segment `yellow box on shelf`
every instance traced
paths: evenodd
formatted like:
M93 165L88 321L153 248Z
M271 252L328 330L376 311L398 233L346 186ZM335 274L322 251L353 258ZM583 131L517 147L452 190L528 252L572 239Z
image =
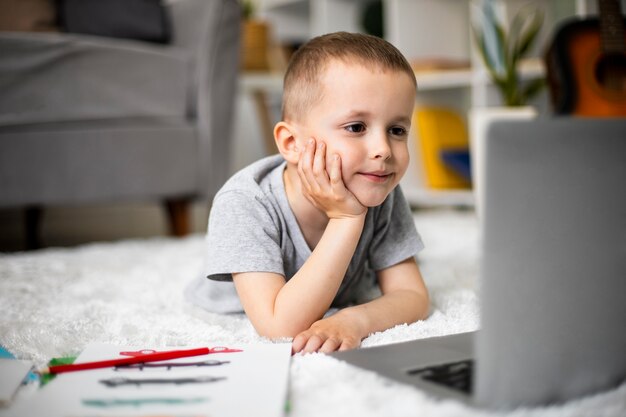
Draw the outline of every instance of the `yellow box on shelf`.
M418 107L414 114L414 124L417 128L417 142L418 152L422 157L422 164L424 168L425 180L428 187L443 189L462 189L471 187L471 180L469 176L469 145L467 129L464 122L458 113L450 109L435 107Z

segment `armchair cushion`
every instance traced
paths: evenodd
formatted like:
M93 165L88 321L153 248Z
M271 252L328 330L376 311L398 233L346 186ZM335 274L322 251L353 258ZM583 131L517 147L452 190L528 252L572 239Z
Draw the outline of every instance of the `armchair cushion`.
M188 52L182 49L139 42L79 35L48 33L28 33L6 32L0 34L0 89L2 96L0 103L0 126L54 122L96 120L123 118L150 117L182 120L186 118L191 59Z

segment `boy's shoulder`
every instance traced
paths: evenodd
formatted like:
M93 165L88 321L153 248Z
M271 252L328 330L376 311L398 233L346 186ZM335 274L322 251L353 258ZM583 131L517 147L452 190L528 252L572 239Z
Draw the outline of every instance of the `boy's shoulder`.
M273 155L260 159L245 167L233 175L221 188L215 196L215 201L227 196L235 194L239 196L246 196L253 199L265 196L272 188L272 184L277 182L272 176L278 175L281 166L285 164L284 158L280 155Z

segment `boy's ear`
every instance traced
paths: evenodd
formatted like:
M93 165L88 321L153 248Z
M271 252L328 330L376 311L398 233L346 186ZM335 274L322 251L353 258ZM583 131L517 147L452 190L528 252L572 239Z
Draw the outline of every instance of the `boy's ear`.
M296 130L295 126L282 120L276 124L274 128L274 137L278 150L285 160L290 163L297 164L300 156L300 148L296 136Z

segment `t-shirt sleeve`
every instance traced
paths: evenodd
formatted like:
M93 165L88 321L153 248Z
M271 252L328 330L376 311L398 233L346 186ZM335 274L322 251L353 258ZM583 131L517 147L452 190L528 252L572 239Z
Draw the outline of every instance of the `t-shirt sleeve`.
M385 269L403 261L408 258L414 256L425 247L416 229L413 217L409 205L398 185L378 209L374 219L375 224L374 234L369 251L369 260L371 268L375 271Z
M272 272L284 275L280 244L280 233L278 222L273 219L270 211L263 202L261 197L248 195L242 192L232 191L217 195L214 201L209 218L205 261L205 274L210 279L220 281L232 281L232 273L247 272Z

